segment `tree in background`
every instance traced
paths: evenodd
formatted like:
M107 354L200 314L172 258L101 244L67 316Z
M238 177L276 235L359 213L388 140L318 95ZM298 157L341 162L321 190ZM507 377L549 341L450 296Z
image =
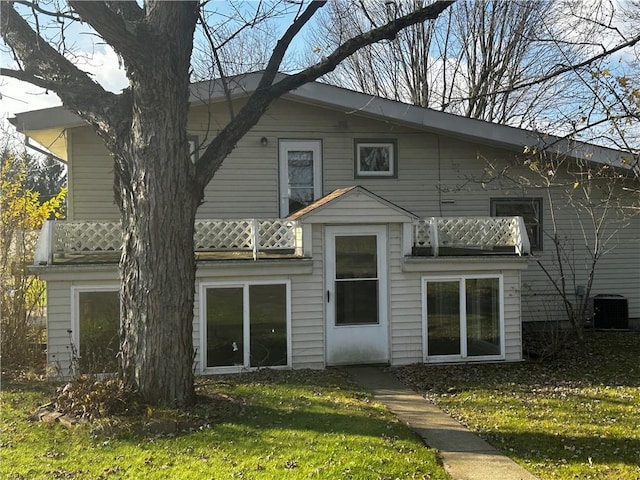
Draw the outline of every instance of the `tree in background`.
M591 76L595 72L607 72L611 62L617 66L609 78L637 78L637 56L635 64L614 58L613 54L635 55L633 48L638 43L637 2L626 6L603 2L556 2L548 0L521 1L481 0L459 0L443 15L428 23L414 25L402 31L394 40L371 45L357 52L324 78L330 83L364 92L464 116L525 128L611 144L612 136L617 145L625 145L621 131L607 137L602 126L607 113L615 110L613 92L608 102L602 104L599 94L610 89L605 76ZM380 2L373 6L342 0L336 0L324 14L309 42L319 57L346 38L398 15L403 15L424 4L423 0L400 2ZM635 25L624 30L617 25ZM620 112L628 120L628 112Z
M488 188L492 182L500 181L500 191L534 192L544 196L550 216L545 219L544 236L550 248L533 256L551 290L547 299L558 299L575 336L581 338L589 310L591 293L600 259L616 247L632 216L639 214L640 193L631 180L640 178L640 115L640 76L637 47L640 22L640 1L621 3L532 1L460 0L435 20L407 28L392 41L374 44L359 51L324 78L330 83L397 100L473 118L540 131L540 145L529 145L524 158L514 158L507 166L488 160L484 176L467 178L462 171L459 176ZM336 0L324 14L310 42L320 56L343 38L423 5L423 0L378 3L375 9L359 7L346 0ZM545 138L545 132L565 140L569 151L577 140L590 141L626 151L622 169L592 161L577 161L566 155L551 154L546 148L556 143ZM536 313L539 320L546 320L545 314ZM568 214L559 221L558 213ZM552 349L562 344L553 342Z
M116 203L120 211L124 237L120 264L122 313L120 375L126 388L136 389L144 400L152 404L190 405L194 402L192 329L195 279L194 226L196 212L204 197L204 190L235 145L260 119L272 102L284 94L326 74L359 49L376 42L393 40L404 28L435 18L450 5L451 1L438 1L392 20L363 34L347 38L319 61L290 76L277 76L291 43L326 1L273 3L290 13L290 23L274 45L258 86L238 112L233 112L229 124L221 125L194 163L190 156L187 130L194 35L199 22L205 22L207 31L219 16L209 17L203 12L208 2L189 1L167 2L149 0L144 2L70 1L64 10L58 5L32 1L0 2L0 34L16 60L17 67L1 68L0 73L56 92L65 107L85 120L103 140L114 161ZM63 26L53 39L43 27L48 19L59 26L71 21L81 21L92 28L100 39L110 45L120 57L130 85L119 94L108 92L68 59ZM261 19L272 3L255 3L255 19ZM212 37L213 59L220 47ZM226 76L220 76L226 89ZM236 31L252 26L241 25Z
M2 153L0 171L0 275L2 284L0 311L0 337L3 367L24 368L43 368L42 346L45 342L44 335L44 324L40 321L43 314L45 284L27 270L32 260L38 233L44 221L52 217L58 218L62 216L66 187L60 187L58 193L43 201L40 197L40 193L31 189L29 184L38 183L36 179L29 176L30 166L34 164L34 159L25 154L19 155L6 149Z

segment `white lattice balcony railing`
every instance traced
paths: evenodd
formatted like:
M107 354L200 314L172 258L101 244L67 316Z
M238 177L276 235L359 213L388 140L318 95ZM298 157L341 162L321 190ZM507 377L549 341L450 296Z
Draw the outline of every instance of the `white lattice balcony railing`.
M433 217L417 220L413 227L413 246L419 248L430 248L432 255L437 256L441 248L493 250L494 248L513 247L517 255L530 254L530 245L522 217L476 217L442 218Z
M228 220L199 220L195 222L194 248L196 252L251 252L256 260L261 252L291 251L297 255L302 255L300 227L298 222L285 219L230 219ZM38 265L54 263L54 258L64 258L69 256L120 252L122 245L122 228L120 222L72 221L46 221L39 235L33 262Z

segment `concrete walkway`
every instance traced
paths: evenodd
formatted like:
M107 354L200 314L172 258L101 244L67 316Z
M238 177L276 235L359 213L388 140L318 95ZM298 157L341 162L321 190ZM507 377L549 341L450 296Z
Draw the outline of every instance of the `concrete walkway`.
M348 367L347 371L356 383L373 394L374 398L383 404L422 438L426 445L437 450L444 467L454 480L536 480L536 477L497 450L485 441L468 430L432 403L401 383L394 375L385 372L379 367Z

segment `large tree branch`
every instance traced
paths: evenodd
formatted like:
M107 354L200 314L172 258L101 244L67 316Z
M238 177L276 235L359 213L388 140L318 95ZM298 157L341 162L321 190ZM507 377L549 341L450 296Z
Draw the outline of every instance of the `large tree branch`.
M360 49L383 40L393 40L401 30L415 24L435 19L456 0L440 0L428 6L414 11L408 14L374 29L351 38L338 47L329 55L316 64L298 73L290 76L278 82L271 87L269 94L279 96L304 84L313 81L335 69L339 63Z
M139 21L142 17L142 10L133 2L124 2L134 4L125 9L119 8L111 8L105 1L86 1L72 0L68 2L86 23L91 25L102 38L119 54L128 62L135 64L140 57L144 57L147 52L148 45L137 40L136 35ZM135 15L131 10L133 8L139 9L139 15Z
M73 12L51 11L47 10L42 7L36 2L32 1L20 0L14 0L14 3L23 5L35 11L43 14L49 16L54 17L59 20L62 19L67 19L73 21L80 20Z
M310 20L317 10L326 4L326 0L321 1L315 1L311 2L302 14L294 20L285 33L277 43L273 51L259 85L258 90L271 86L275 76L278 72L284 56L292 41L306 23Z
M284 94L318 78L334 70L340 62L358 50L379 41L394 39L400 30L423 21L436 18L455 0L440 0L426 7L417 10L377 28L352 38L346 41L320 62L296 74L272 84L282 59L291 41L315 11L322 6L325 2L313 2L309 6L287 31L274 50L266 71L258 87L235 118L231 120L209 145L197 163L196 183L198 189L202 192L224 160L247 131L255 125L272 102Z
M66 107L75 112L90 123L99 126L104 131L106 125L113 121L112 110L117 107L118 99L116 95L106 91L56 50L30 27L28 23L17 13L9 2L0 1L0 33L5 42L11 47L22 65L23 70L2 69L2 74L23 80L53 91L60 97Z

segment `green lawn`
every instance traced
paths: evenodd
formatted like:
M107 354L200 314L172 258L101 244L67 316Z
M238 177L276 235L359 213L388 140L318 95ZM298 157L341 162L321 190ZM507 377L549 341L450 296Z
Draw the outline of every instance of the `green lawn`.
M46 402L53 396L53 387L42 382L4 380L2 386L0 436L0 478L17 479L115 479L124 478L165 479L299 479L303 478L386 479L446 479L446 475L436 461L434 452L424 447L415 435L363 392L352 385L339 370L278 372L264 370L256 373L201 379L198 385L199 395L208 394L209 401L188 413L166 410L140 413L132 417L112 417L67 429L61 425L28 420L29 415L36 405ZM174 433L171 428L175 420L195 427L195 431Z
M402 379L533 473L543 479L640 479L640 333L603 333L590 332L584 345L568 347L557 360L543 363L531 362L512 364L437 366L414 365L392 370Z

